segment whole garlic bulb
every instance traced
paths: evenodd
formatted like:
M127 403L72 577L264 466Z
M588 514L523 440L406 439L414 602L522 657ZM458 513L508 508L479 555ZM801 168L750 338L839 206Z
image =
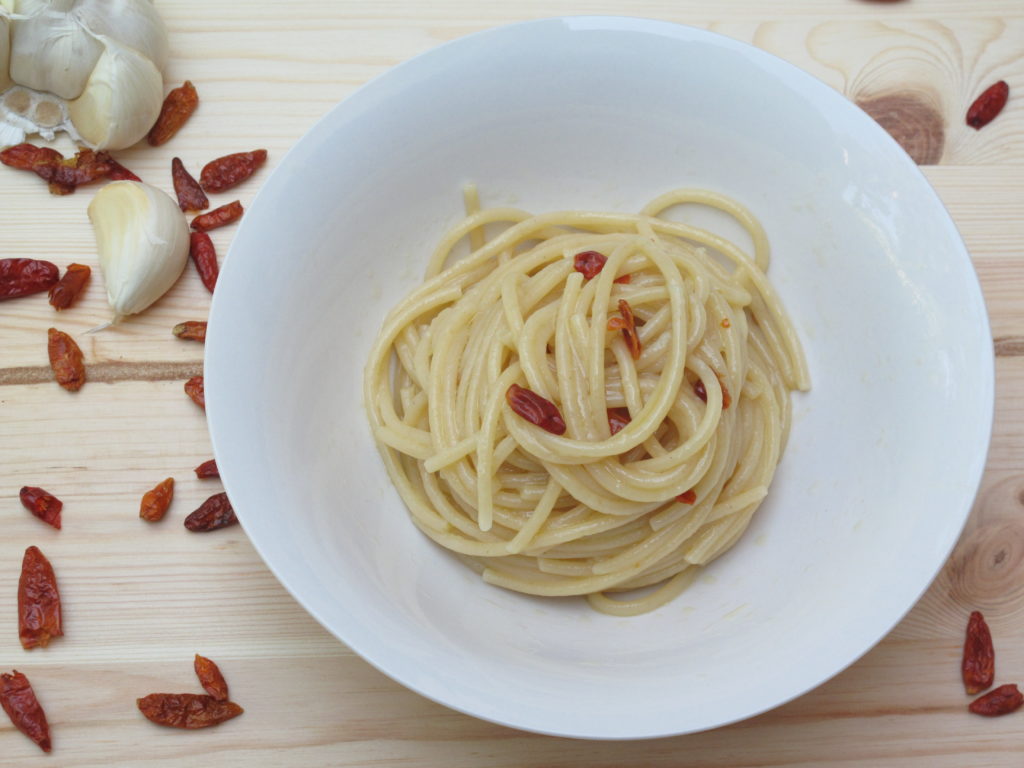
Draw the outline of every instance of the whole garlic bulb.
M158 116L163 96L162 71L169 54L167 30L151 0L0 0L0 148L23 140L26 134L39 133L50 140L61 129L97 149L122 149L143 138Z
M187 263L190 240L188 223L177 202L164 192L141 182L115 181L100 188L87 209L95 234L100 265L106 286L108 300L114 312L113 325L126 316L143 311L170 289L180 276Z

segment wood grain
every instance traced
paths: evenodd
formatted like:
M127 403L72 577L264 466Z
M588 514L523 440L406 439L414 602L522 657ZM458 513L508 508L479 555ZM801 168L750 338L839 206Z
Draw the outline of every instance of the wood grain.
M617 768L624 766L918 768L1020 766L1024 715L986 721L968 714L957 672L965 617L974 607L985 611L997 643L997 682L1024 682L1024 170L1024 13L1020 0L865 2L861 0L736 0L712 4L702 0L442 2L303 0L289 3L162 0L157 3L171 30L170 84L192 78L203 101L190 127L162 148L137 147L118 156L145 179L170 192L170 158L179 155L193 172L217 154L265 146L271 159L257 178L214 202L240 198L245 206L294 141L335 104L387 68L445 41L498 24L562 14L601 13L647 16L704 27L756 45L800 66L864 107L900 138L950 210L978 270L990 314L997 365L997 411L985 478L962 538L930 589L897 627L857 663L819 688L767 714L709 733L640 743L586 743L520 733L448 710L391 682L328 634L279 585L238 527L200 536L182 527L183 517L222 486L193 476L192 468L212 456L203 413L182 393L182 382L201 369L202 347L170 336L176 322L206 318L211 298L190 267L170 293L146 312L116 328L84 335L109 317L86 211L92 189L56 199L29 173L0 172L0 256L48 258L63 267L75 260L95 268L82 302L57 316L41 296L0 304L0 665L29 674L54 727L54 754L46 759L0 716L0 767L20 768L45 759L63 768L161 766L399 766ZM140 718L133 701L151 691L199 691L190 665L196 651L218 661L246 714L213 730L189 733L159 729ZM27 545L37 544L53 562L65 597L67 634L44 651L23 652L14 626L17 565ZM64 393L50 378L44 344L50 325L75 334L85 354L90 379L80 393ZM983 87L999 77L1011 82L1011 100L1003 115L980 132L963 125L965 108ZM16 492L24 484L43 485L65 501L64 530L52 531L21 509ZM174 504L164 521L152 525L137 519L140 495L169 474L177 478ZM233 229L211 233L223 259Z

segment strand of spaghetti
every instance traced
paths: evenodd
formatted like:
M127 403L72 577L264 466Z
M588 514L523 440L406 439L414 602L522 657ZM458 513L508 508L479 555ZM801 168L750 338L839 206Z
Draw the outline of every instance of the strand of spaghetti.
M630 617L650 612L673 600L690 586L696 578L698 571L695 567L690 566L672 576L654 592L641 596L622 600L609 597L605 592L596 592L587 595L588 601L593 608L605 614L622 617Z
M695 203L719 209L731 215L751 236L754 246L755 257L754 262L762 272L768 271L769 263L769 249L767 236L759 221L750 210L732 198L709 190L688 188L673 190L657 197L644 206L640 213L656 218L665 210L679 204Z
M496 208L477 212L468 216L442 239L429 260L425 275L428 279L436 276L441 273L456 244L471 233L483 230L486 225L491 223L510 222L514 224L530 219L530 215L526 212L511 208ZM481 250L483 245L473 248L474 253ZM500 252L500 248L494 252ZM487 258L491 258L489 252Z
M374 402L375 406L389 408L386 399L376 399L377 392L387 393L387 388L382 389L385 364L395 339L405 326L419 315L455 301L462 293L458 286L452 286L421 297L416 301L407 301L395 308L386 320L376 344L371 352L364 379L364 397L367 402ZM382 420L373 421L378 412L376 407L370 410L371 423L379 424Z
M465 211L467 216L471 216L480 211L480 206L478 190L475 184L466 184L463 189L463 199ZM473 229L469 233L470 248L475 251L485 243L485 231L483 226Z
M425 459L424 466L427 472L433 473L463 458L471 453L477 448L478 439L475 435L466 438L442 451L434 453Z
M477 436L477 444L476 448L478 525L482 531L490 530L493 518L493 503L492 480L494 469L494 443L505 390L519 378L520 370L517 364L506 369L499 378L488 402L483 417L483 422Z
M530 542L547 520L561 492L561 488L554 479L550 479L542 496L526 524L520 530L514 538L506 545L510 554L519 554Z

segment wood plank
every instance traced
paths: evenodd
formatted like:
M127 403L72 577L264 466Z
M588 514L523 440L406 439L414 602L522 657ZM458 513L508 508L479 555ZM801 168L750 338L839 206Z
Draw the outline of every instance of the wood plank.
M82 688L75 700L60 696L68 674L58 665L40 665L33 674L54 723L55 743L64 767L132 764L130 754L146 754L146 766L202 766L214 761L225 768L244 768L256 764L339 768L376 765L441 766L476 768L675 766L699 767L840 766L911 768L950 768L1012 765L1017 753L1011 720L985 721L987 736L964 755L959 731L972 724L964 713L901 693L891 676L904 677L922 669L905 665L901 649L883 647L870 654L875 676L858 681L865 686L880 686L891 700L853 715L846 706L851 701L867 705L865 698L841 689L842 679L772 714L710 733L645 742L582 742L524 734L455 713L405 690L352 656L291 659L286 666L275 659L225 658L220 661L234 697L247 707L242 717L210 731L187 733L156 728L143 720L134 707L134 696L158 690L193 689L190 646L171 662L94 664L75 671ZM25 766L36 748L24 739L12 741L9 757ZM853 728L872 734L836 755L834 744ZM924 655L927 662L950 655L947 649L933 643Z
M190 264L178 284L151 309L117 327L89 335L84 332L105 321L109 316L96 259L79 249L63 261L90 264L95 271L81 301L70 309L58 314L49 306L43 294L7 303L3 308L3 327L0 331L0 382L22 379L3 372L3 368L47 366L45 329L52 325L75 335L84 352L87 364L138 361L201 365L202 345L175 339L169 333L174 324L186 319L206 319L210 298ZM948 208L972 256L989 308L994 338L1024 338L1024 309L1018 299L1024 286L1024 177L1016 164L1001 167L929 166L924 172ZM231 230L215 230L213 234L222 255L230 242ZM154 369L139 369L122 375L140 378L154 378ZM29 221L36 231L47 231L45 213ZM16 247L5 252L19 256L32 252ZM86 224L80 233L83 238L92 238ZM34 183L24 194L38 191ZM17 244L17 239L5 236L5 240ZM0 207L5 193L0 190ZM85 197L88 190L75 195Z
M978 273L985 297L994 338L1003 341L999 348L1002 354L1021 354L1015 345L1005 343L1014 339L1024 340L1024 308L1020 300L1024 286L1024 178L1019 164L1000 167L950 166L931 166L923 169L948 209L964 240Z

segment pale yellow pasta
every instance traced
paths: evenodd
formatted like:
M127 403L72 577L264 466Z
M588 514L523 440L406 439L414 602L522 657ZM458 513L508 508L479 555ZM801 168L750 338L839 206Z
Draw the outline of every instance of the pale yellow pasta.
M365 368L364 393L371 424L389 474L417 526L432 540L458 554L490 583L536 596L586 596L595 609L620 616L650 611L681 593L698 569L736 543L765 497L789 434L791 389L807 390L809 378L798 338L765 274L769 263L768 242L758 219L733 199L705 190L679 189L657 197L638 214L567 211L537 215L514 209L479 209L475 187L465 192L467 215L430 256L426 281L389 313ZM705 205L729 213L751 235L752 253L711 232L661 216L676 205ZM543 430L512 410L505 395L513 384L527 388L557 406L567 428L562 436ZM642 351L635 361L620 331L607 329L624 298L635 313ZM595 250L608 259L591 280L575 269L574 257ZM628 409L629 423L612 435L608 409ZM462 242L469 255L453 256Z

